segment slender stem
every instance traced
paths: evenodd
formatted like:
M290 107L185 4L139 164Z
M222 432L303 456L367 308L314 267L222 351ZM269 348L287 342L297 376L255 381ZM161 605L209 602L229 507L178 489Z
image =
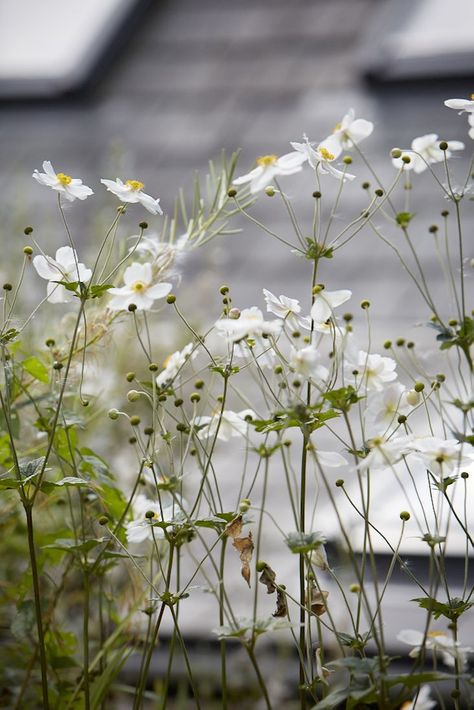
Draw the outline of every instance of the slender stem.
M258 682L260 687L266 704L267 710L272 710L272 707L268 693L265 682L262 675L256 659L253 647L249 644L245 644L245 647L251 662L256 674Z
M83 626L83 661L84 683L84 690L85 710L90 710L90 694L89 671L89 615L90 593L90 586L89 573L87 569L84 569L83 574L84 595Z
M223 536L222 540L219 571L219 624L221 627L224 623L224 577L225 556L227 536ZM221 694L222 710L227 710L228 706L227 687L227 675L226 652L226 644L225 639L221 639L220 642L221 678Z
M32 575L38 639L41 673L42 686L43 706L43 710L49 710L47 663L44 638L39 580L34 537L34 533L32 509L32 505L29 503L23 506L26 514L28 542Z

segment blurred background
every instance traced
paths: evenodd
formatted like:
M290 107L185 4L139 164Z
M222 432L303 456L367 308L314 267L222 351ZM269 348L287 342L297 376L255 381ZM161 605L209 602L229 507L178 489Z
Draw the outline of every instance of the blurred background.
M170 213L179 187L192 193L194 171L206 171L209 159L242 148L238 174L247 173L258 155L288 152L290 140L300 140L304 131L316 142L327 136L349 108L375 124L375 132L361 147L384 182L394 175L388 152L395 146L407 149L415 136L436 132L441 139L469 141L466 120L442 105L446 98L469 97L474 89L474 6L471 0L438 0L201 0L41 0L0 0L0 248L21 252L24 226L31 224L43 249L49 254L65 242L54 196L30 178L33 170L49 159L57 170L82 179L96 191L94 199L68 206L67 215L82 256L96 245L117 204L99 183L99 177L143 180L150 195L159 196L165 213ZM219 284L229 282L236 306L263 305L262 287L300 299L307 297L304 265L267 236L247 223L242 234L220 239L189 257L180 289L196 327L214 321L220 310ZM356 244L327 265L323 278L330 289L352 288L355 312L363 297L373 301L373 350L378 351L386 337L424 337L421 331L407 332L408 323L427 319L426 309L400 267L371 233L360 233ZM437 221L447 202L435 195L427 175L416 183L417 216L414 226L418 247L435 292L439 272L427 226ZM360 183L368 173L359 159L352 166L359 179L345 188L344 209L335 218L341 227L360 212L367 200ZM311 225L313 187L306 174L292 177L290 194L305 226ZM256 209L259 218L281 233L288 232L287 217L279 204L265 197ZM136 209L127 214L129 234L137 233L137 223L145 217L153 230L161 221ZM469 144L465 156L452 158L454 170L464 177L470 155ZM189 621L193 631L208 627L206 616L193 613ZM394 592L393 619L395 633L404 593ZM0 263L0 278L7 278L8 258Z

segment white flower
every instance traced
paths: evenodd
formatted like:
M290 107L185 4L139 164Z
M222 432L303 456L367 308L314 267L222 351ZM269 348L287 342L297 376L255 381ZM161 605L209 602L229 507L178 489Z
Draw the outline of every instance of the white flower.
M463 647L450 636L444 632L434 630L427 633L425 638L423 633L419 631L410 629L400 630L397 636L398 640L414 647L409 654L410 657L417 658L424 644L425 649L431 650L435 653L440 653L444 663L449 666L454 667L457 659L462 671L465 667L467 659L467 655L474 650L469 647Z
M153 284L153 276L152 265L148 263L142 264L134 261L125 271L123 277L125 285L119 288L112 288L107 292L113 297L107 306L112 310L126 310L131 303L135 304L138 310L147 310L152 307L155 300L166 297L173 286L169 283L163 283Z
M72 202L76 199L83 200L93 193L92 189L82 183L81 179L74 178L61 172L55 173L50 161L43 161L43 167L44 173L40 173L36 168L31 176L41 184L49 187L63 195L67 200Z
M159 502L151 500L142 494L138 494L133 502L133 512L137 517L125 525L127 540L130 543L139 543L149 539L164 537L164 531L161 527L153 526L158 521L167 522L171 521L182 512L181 506L175 501L166 506L161 506ZM153 516L146 516L147 513L153 513Z
M318 647L315 654L316 664L316 675L324 685L329 686L327 678L335 671L330 670L322 665L321 658L321 648Z
M431 689L429 685L425 685L420 688L413 701L406 701L401 705L400 710L431 710L436 707L437 703L431 696Z
M194 418L193 425L204 427L199 432L199 436L205 438L213 437L217 434L217 439L225 441L229 441L231 437L246 435L248 430L248 422L245 418L255 418L255 413L250 409L246 409L239 412L235 412L230 410L224 410L221 415L220 411L211 416L199 416Z
M125 183L117 177L116 181L105 179L101 179L101 183L105 185L108 191L114 194L124 203L141 203L147 210L153 214L164 214L159 204L160 200L152 198L151 196L143 192L144 184L137 180L127 180Z
M331 136L337 140L330 144L333 148L337 145L340 147L336 157L344 150L349 150L355 145L359 143L370 135L373 131L374 127L373 123L364 119L355 119L355 112L352 108L335 127ZM325 140L321 145L325 146Z
M182 350L173 352L164 362L164 369L156 378L156 384L160 387L172 381L177 375L187 360L191 357L195 357L197 353L195 349L193 353L194 344L191 342L186 345Z
M368 390L382 390L387 382L391 382L397 378L397 374L395 371L396 363L393 359L376 354L370 354L364 351L359 351L355 363L350 362L346 363L346 373L348 381L355 382L362 382Z
M474 139L474 95L471 95L471 99L451 99L444 102L446 106L453 109L458 111L461 114L465 112L468 114L468 122L470 126L469 133L470 138Z
M319 463L323 467L336 468L347 465L347 460L340 454L336 452L328 451L323 451L319 449L316 449L316 457Z
M326 380L330 374L327 368L320 364L320 355L314 346L309 345L299 350L292 348L289 360L290 367L297 373L308 379L317 380Z
M215 324L217 330L223 334L229 341L236 342L245 337L252 338L260 338L263 334L274 335L279 333L282 325L281 321L275 321L269 322L265 321L261 310L256 307L251 307L242 310L238 319L220 319Z
M291 142L291 146L307 160L311 167L322 174L330 174L334 177L343 181L355 179L355 175L342 171L336 169L332 164L336 159L340 153L340 140L335 136L330 136L322 143L317 146L309 141L306 135L303 136L304 143Z
M129 239L139 243L129 249L129 254L133 252L140 255L150 256L153 260L155 268L160 271L166 270L175 264L186 248L188 240L188 235L184 234L173 243L161 241L157 233L151 231L147 236L139 237L139 235L134 235Z
M423 439L415 439L415 445L416 451L420 453L423 460L427 468L434 474L440 476L446 476L455 469L473 462L473 453L465 453L469 445L460 443L455 439L444 440L436 437L427 437Z
M300 327L309 330L311 326L311 322L309 318L300 316L301 308L298 300L290 298L282 294L278 298L272 293L266 289L263 289L268 312L270 312L282 319L295 331Z
M331 318L334 309L350 299L352 292L349 290L340 290L331 292L323 289L314 295L314 301L311 310L311 317L315 324L316 325L324 325Z
M409 436L393 437L389 438L381 437L376 437L368 442L370 450L368 454L358 466L359 470L364 471L369 469L384 468L392 466L402 459L402 457L413 451L413 438L410 434Z
M282 175L289 175L302 171L302 165L305 161L306 157L297 152L292 152L279 157L274 154L266 155L256 158L257 167L247 174L233 180L233 184L237 185L250 183L250 192L253 194L260 191L272 182L274 177Z
M366 416L368 428L376 433L381 433L385 431L389 428L396 425L398 416L409 412L411 408L406 391L403 385L397 382L393 382L380 390L371 391L368 396L366 412Z
M41 278L48 280L47 290L48 300L52 303L65 303L73 301L74 297L74 293L66 289L62 284L58 284L59 281L88 283L92 275L92 271L83 264L78 262L76 251L68 246L58 248L54 260L51 256L38 255L33 258L33 265Z
M445 157L448 159L452 156L452 150L461 150L465 147L463 143L459 141L448 141L448 150L442 151L439 147L439 139L437 134L427 134L414 139L411 144L411 151L404 151L401 158L392 158L393 166L399 169L403 167L406 170L414 170L415 173L421 173L427 169L428 165L444 161ZM412 161L408 163L404 163L402 159L403 156L409 156Z

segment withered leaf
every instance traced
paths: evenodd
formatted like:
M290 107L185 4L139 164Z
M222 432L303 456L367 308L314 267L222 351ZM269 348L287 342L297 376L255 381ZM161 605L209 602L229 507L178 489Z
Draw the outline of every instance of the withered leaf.
M238 537L233 540L233 545L240 554L240 559L242 563L241 572L242 576L250 588L250 566L249 564L252 558L254 547L252 539L252 534L250 531L247 537Z
M326 604L326 600L330 592L326 591L317 589L315 585L313 585L310 590L310 599L306 601L307 605L309 600L312 613L318 616L320 616L325 613L327 609Z
M259 582L267 587L267 594L271 594L275 592L276 588L275 581L276 577L276 573L272 569L272 568L266 565L263 570L259 578Z
M286 600L286 596L284 592L281 588L277 588L277 600L276 609L272 616L275 617L286 617L288 614L288 609Z
M242 514L240 514L225 526L225 531L226 535L234 539L238 537L241 534L243 525L242 522Z

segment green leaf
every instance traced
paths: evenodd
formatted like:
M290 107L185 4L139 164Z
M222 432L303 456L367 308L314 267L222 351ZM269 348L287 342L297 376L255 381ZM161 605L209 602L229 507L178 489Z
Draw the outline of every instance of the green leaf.
M62 550L66 552L89 552L97 546L105 542L109 542L107 538L102 538L98 539L88 539L76 544L75 540L71 539L60 539L50 544L42 546L42 549Z
M415 215L413 213L407 212L399 212L396 216L395 218L398 225L403 228L406 228Z
M452 674L429 671L426 672L414 673L403 675L389 675L385 677L385 681L388 687L393 687L397 685L402 685L409 689L416 688L426 683L437 682L444 680L452 680Z
M422 598L416 598L411 600L418 602L420 607L429 611L433 614L434 619L438 619L441 615L454 622L466 611L474 605L474 602L465 602L459 598L453 597L449 602L443 603L431 597L424 597Z
M326 538L320 532L316 531L317 532L310 532L306 533L300 532L293 532L288 534L285 541L292 553L297 554L306 554L316 549L326 542Z
M349 696L350 692L350 688L341 688L343 689L338 689L332 692L314 706L313 706L312 710L332 710L339 707L342 702L346 700Z
M40 457L40 458L29 460L19 460L19 473L23 483L28 482L39 474L44 465L45 457Z
M69 476L59 480L60 481L43 481L41 485L41 491L48 493L52 491L57 488L68 487L73 486L77 487L82 486L91 487L90 482L78 477Z
M13 635L17 640L22 641L29 639L32 631L35 625L35 606L33 600L25 600L18 605L17 609L17 613L12 622L10 629Z
M46 384L49 383L49 371L47 367L35 356L31 356L24 360L21 363L24 370L37 380Z
M323 399L329 402L334 409L344 412L348 412L352 405L356 403L364 397L359 396L356 390L350 385L348 386L332 390L323 394Z
M91 298L99 298L105 294L110 288L114 288L112 284L98 284L93 286L89 287L89 293Z
M6 345L6 344L15 340L19 334L19 331L14 328L10 328L2 334L0 336L0 345Z

